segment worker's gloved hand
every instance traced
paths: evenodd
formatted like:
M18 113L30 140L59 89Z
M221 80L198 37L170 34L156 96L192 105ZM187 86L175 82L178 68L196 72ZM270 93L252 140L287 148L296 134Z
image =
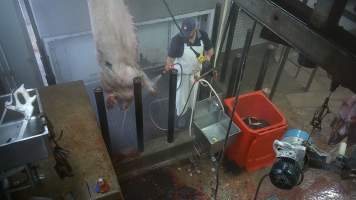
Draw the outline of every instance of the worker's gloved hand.
M164 74L168 72L173 69L174 69L174 65L167 65L169 64L165 65L163 73Z
M199 63L203 64L205 64L203 63L208 61L209 62L208 58L204 55L202 54L200 54L199 57L197 57Z
M211 56L207 55L205 55L206 60L205 58L205 60L210 62L211 60Z

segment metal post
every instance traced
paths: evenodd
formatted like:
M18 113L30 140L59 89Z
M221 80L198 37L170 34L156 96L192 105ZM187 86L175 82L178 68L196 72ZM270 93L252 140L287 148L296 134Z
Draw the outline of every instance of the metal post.
M134 92L135 110L136 122L137 142L137 147L140 152L143 152L144 150L144 144L143 125L143 115L142 96L142 81L141 77L135 77L133 80L134 88Z
M176 69L172 69L170 72L169 87L169 99L168 122L168 129L167 142L170 143L174 142L174 130L175 126L176 110L176 101L177 81L177 76L178 72Z
M238 8L236 4L236 3L233 2L231 6L230 13L231 17L231 19L229 15L229 18L232 20L227 22L227 25L229 25L228 31L229 29L227 40L225 49L223 62L221 67L220 76L220 80L222 83L225 79L226 71L229 61L230 54L232 46L235 30L238 14ZM223 43L221 43L221 46L223 46Z
M252 34L250 44L250 46L253 38L253 34L254 35L257 24L257 22L255 19L251 30Z
M237 54L233 61L231 68L232 66L232 68L229 79L227 87L226 96L225 96L226 98L234 96L233 95L234 87L236 79L235 78L236 74L238 73L240 60L241 58L241 53Z
M219 155L219 158L217 168L216 180L216 184L214 192L214 199L217 199L219 184L219 169L224 158L225 152L227 145L228 138L230 134L230 130L232 125L233 120L231 117L228 124L227 130L224 141L222 150ZM235 113L237 107L239 94L240 92L240 86L244 75L246 64L247 63L243 61L244 56L242 56L240 64L241 64L236 79L236 89L234 105L231 114ZM252 32L250 28L247 33L247 35L244 47L245 53L247 53L249 45L248 44L252 37Z
M213 26L211 39L214 49L216 46L218 31L219 23L220 19L221 7L221 3L217 2L219 3L216 3L215 11L214 16Z
M241 88L239 88L241 84L238 82L243 79L243 78L245 67L242 67L246 65L247 58L250 46L252 41L253 35L252 29L248 29L245 41L241 58L239 64L238 70L237 77L241 77L242 78L237 78L235 81L233 93L233 96L236 96L236 93L238 93L240 89Z
M281 63L283 57L283 53L284 54L286 50L286 46L282 46L282 47L278 61L278 63Z
M227 17L226 23L223 30L221 38L220 44L217 48L217 52L219 55L217 56L220 56L222 49L222 48L224 45L224 44L226 37L227 32L230 25L230 22L232 17L233 9L231 5L229 12L228 19ZM240 10L235 11L237 12ZM219 59L219 57L216 58Z
M217 39L216 44L216 54L214 58L214 63L213 65L215 68L219 60L221 55L222 49L223 48L226 37L227 32L228 30L232 15L232 7L230 7L229 13L228 17L224 26L221 26L222 30L221 34L223 34ZM238 12L239 10L235 11ZM224 22L223 20L222 23Z
M317 1L315 4L310 20L311 25L315 28L321 29L325 31L332 29L333 29L338 26L340 19L344 12L346 4L347 4L347 0L330 0L326 1Z
M315 67L312 72L309 78L306 86L304 90L306 91L304 92L308 92L310 88L316 74L318 67Z
M295 73L294 78L297 78L300 72L301 68L301 67L298 63L297 65L295 64L297 68L296 75Z
M279 82L281 74L282 74L283 70L289 54L290 48L291 47L286 47L286 49L283 54L282 60L279 66L279 68L277 72L277 74L273 84L269 98L272 99L273 97Z
M37 25L35 21L34 14L33 14L29 0L24 0L25 8L27 12L34 34L40 55L40 58L41 60L45 71L47 83L50 85L52 85L56 84L56 80L50 63L49 58L45 49L45 45L42 39L41 39Z
M111 154L111 143L109 133L108 123L107 119L107 115L105 106L105 102L104 98L103 89L100 87L98 87L94 89L94 91L95 97L99 122L102 134L104 140L107 148L110 154Z
M268 67L270 60L271 57L275 48L272 44L268 45L268 46L264 55L262 63L257 80L255 87L255 91L260 90L262 89L265 77Z

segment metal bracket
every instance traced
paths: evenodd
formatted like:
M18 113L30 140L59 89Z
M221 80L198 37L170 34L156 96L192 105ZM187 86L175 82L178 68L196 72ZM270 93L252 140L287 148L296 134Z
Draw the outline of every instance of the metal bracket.
M5 102L5 109L2 115L0 122L1 125L5 117L7 110L12 110L16 112L18 112L24 115L24 117L19 134L17 138L18 140L23 138L29 119L30 120L33 113L34 108L33 103L36 100L37 96L35 95L31 96L25 88L23 84L20 87L10 95L10 100ZM14 102L13 97L15 100L15 105Z
M5 104L5 108L8 109L18 112L22 113L24 116L27 121L31 116L32 116L34 108L32 104L36 100L37 96L36 95L32 96L30 96L30 95L26 89L25 89L23 83L11 96L11 97L10 101L6 101ZM15 99L15 105L13 105L13 96Z

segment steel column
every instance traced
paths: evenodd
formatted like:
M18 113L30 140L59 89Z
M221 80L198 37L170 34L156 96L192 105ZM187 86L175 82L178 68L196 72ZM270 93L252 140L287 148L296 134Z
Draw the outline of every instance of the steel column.
M302 21L297 17L292 15L282 8L271 1L251 0L234 0L240 8L250 16L257 20L303 54L307 56L308 59L312 60L329 73L334 79L339 81L343 86L348 88L355 92L356 90L356 86L354 83L354 74L356 74L356 65L355 48L356 38L350 36L351 34L344 30L340 29L336 29L332 32L325 34L312 29Z
M231 66L232 67L228 83L227 87L226 96L225 96L226 98L230 97L234 96L233 95L236 79L235 77L237 73L238 74L239 71L237 70L240 70L239 65L241 58L241 54L237 54L237 56L235 57Z
M267 71L271 56L273 55L273 50L274 52L275 48L272 44L268 45L268 46L264 55L262 63L257 80L255 87L255 91L260 90L262 89L265 77Z
M29 0L24 0L24 2L26 9L34 34L40 55L40 58L41 60L45 71L47 83L50 85L52 85L56 84L56 79L54 74L50 63L49 58L45 49L45 45L39 33L31 7Z
M219 182L219 176L220 168L221 164L224 159L224 157L227 145L229 134L230 136L230 130L232 126L233 119L231 118L230 118L227 129L222 150L219 155L218 164L216 168L217 168L216 179L216 183L213 197L215 198L213 199L217 199L218 194ZM243 78L246 65L246 62L240 62L241 64L239 71L237 75L236 81L237 85L236 87L237 87L235 95L235 100L233 108L231 114L235 113L238 102L239 92L240 94L240 88L241 82ZM249 47L248 42L252 36L252 31L250 28L247 33L246 41L244 47L245 50L249 48L245 48L245 47ZM248 52L248 49L247 51L244 52Z
M104 141L109 152L110 155L111 153L111 143L109 133L109 129L108 125L107 116L106 110L104 97L103 90L101 87L98 87L94 89L95 98L96 102L97 110L99 121L99 123Z
M293 64L295 64L297 68L297 70L294 76L294 78L297 78L299 74L302 67L303 66L298 65L300 64L296 65L294 62Z
M241 84L238 82L243 79L243 78L245 67L242 67L246 65L247 58L250 46L252 41L253 35L252 29L248 29L247 32L246 39L245 37L245 42L243 48L242 55L240 60L238 70L239 68L238 74L237 72L237 77L240 77L241 75L241 78L237 78L235 81L233 93L233 96L236 96L236 93L238 93L240 89L241 88L239 88Z
M278 63L281 63L283 56L284 53L287 47L286 46L282 46L281 52L278 60Z
M143 152L144 150L144 144L143 125L143 115L142 96L142 78L140 77L136 77L133 79L134 91L135 111L136 122L137 142L137 147L140 152Z
M222 82L225 80L226 70L228 66L231 51L232 43L234 38L234 34L237 20L238 14L238 9L237 5L233 2L231 6L228 20L224 31L223 38L225 38L226 32L228 28L228 35L226 44L225 49L223 62L221 67L220 76L220 81ZM221 50L224 44L224 39L220 45ZM221 51L222 50L218 51L221 52Z
M311 23L315 28L327 30L335 28L337 26L340 19L344 12L347 1L348 0L329 0L325 1L317 1L311 17Z
M170 72L169 87L169 100L168 121L168 129L167 142L170 143L174 142L174 132L176 116L176 101L177 81L177 76L178 72L176 69L172 69Z
M290 48L291 47L287 47L285 51L284 52L281 63L280 63L277 73L276 77L273 84L269 98L272 99L274 95L280 79L280 77L284 69L285 65L286 62L289 54Z
M315 67L312 72L309 78L306 86L304 90L306 91L304 92L308 92L315 77L316 73L318 69L318 67Z
M221 3L217 2L219 3L216 3L215 11L214 13L214 17L212 33L211 40L214 48L216 48L216 44L217 40L218 30L220 18L221 8Z

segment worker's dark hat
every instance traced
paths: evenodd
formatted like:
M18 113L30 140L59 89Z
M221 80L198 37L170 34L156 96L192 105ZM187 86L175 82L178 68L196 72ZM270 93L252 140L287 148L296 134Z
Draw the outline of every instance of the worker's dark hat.
M182 34L182 36L187 38L188 37L189 37L191 33L196 27L196 22L194 18L187 18L183 20L181 29L182 31L183 36Z

